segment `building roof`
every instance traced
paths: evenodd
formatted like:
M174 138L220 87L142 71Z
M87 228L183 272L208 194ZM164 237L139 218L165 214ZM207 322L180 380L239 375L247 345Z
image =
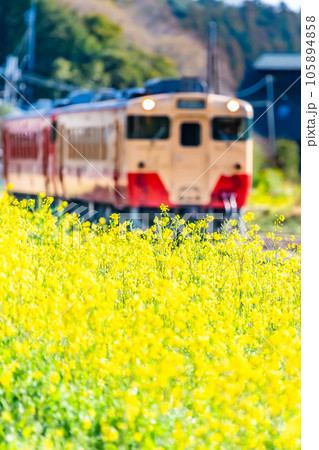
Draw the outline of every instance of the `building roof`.
M301 53L265 53L260 56L254 63L253 65L256 70L262 70L260 71L269 70L277 70L281 71L296 70L301 70Z

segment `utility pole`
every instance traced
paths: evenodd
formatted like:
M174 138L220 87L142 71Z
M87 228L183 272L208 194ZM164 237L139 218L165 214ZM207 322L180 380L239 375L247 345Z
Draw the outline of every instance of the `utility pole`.
M18 57L11 55L7 56L5 68L4 73L5 80L4 93L3 97L5 102L8 103L15 104L17 100L17 96L16 85L21 75L18 64Z
M31 7L29 10L27 10L24 16L25 22L27 26L28 45L27 56L27 69L31 72L33 72L35 64L35 35L36 37L35 30L37 10L37 4L35 0L32 0ZM33 93L33 89L32 85L28 89L30 98L31 100Z
M207 80L208 92L212 92L219 93L219 84L218 69L217 46L217 25L215 21L211 21L209 24L209 30L207 58Z
M268 128L269 148L270 154L275 157L276 153L276 141L275 124L274 107L273 102L274 104L274 78L272 74L267 74L265 78L266 84L266 93L267 99L266 103L267 107L267 120Z

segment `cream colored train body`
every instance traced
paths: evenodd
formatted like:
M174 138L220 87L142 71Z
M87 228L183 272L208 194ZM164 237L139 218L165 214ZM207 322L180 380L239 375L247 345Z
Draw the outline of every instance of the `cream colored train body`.
M173 209L221 210L240 209L246 204L251 186L252 170L252 143L250 130L253 113L251 105L246 102L219 95L200 93L179 93L175 94L161 94L127 100L116 100L65 107L54 110L40 116L26 113L20 116L6 118L3 127L4 173L7 183L13 183L15 192L21 194L37 194L42 191L51 196L108 207L118 210L139 210L158 209L162 203Z

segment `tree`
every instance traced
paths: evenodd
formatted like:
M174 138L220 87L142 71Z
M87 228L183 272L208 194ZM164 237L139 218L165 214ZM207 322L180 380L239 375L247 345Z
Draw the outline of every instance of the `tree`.
M102 15L96 15L92 14L81 16L60 4L58 0L38 0L36 34L35 72L44 76L70 82L75 85L93 88L101 86L112 86L116 88L122 88L140 85L148 78L163 76L176 76L177 72L173 62L165 57L145 52L126 41L119 26ZM6 56L14 51L26 30L24 22L24 13L30 6L30 2L26 0L1 0L0 11L0 32L6 47L1 46L0 51L1 60L5 61ZM59 95L44 88L37 88L35 93L39 96Z

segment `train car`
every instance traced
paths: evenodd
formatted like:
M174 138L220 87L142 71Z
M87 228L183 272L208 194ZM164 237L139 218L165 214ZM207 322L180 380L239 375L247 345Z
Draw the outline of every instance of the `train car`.
M156 207L162 202L172 208L185 210L190 209L203 211L210 210L239 210L246 204L251 186L252 170L252 143L250 129L253 112L251 105L246 102L219 95L200 93L180 93L176 94L162 94L148 98L136 99L127 105L126 153L128 184L128 194L131 206L139 208Z
M159 94L125 100L118 100L69 106L53 110L48 118L25 117L18 119L8 119L4 121L4 157L6 182L12 182L16 192L28 194L43 191L52 196L88 204L97 209L110 208L120 211L155 211L162 203L177 211L219 211L228 213L237 212L246 204L251 186L252 170L252 143L250 130L253 111L249 103L224 96L199 92L180 92ZM31 134L23 162L28 160L23 173L16 170L16 150L12 151L17 136L35 127L37 122L37 139ZM42 174L37 185L32 181L33 171Z
M51 121L50 114L44 115L33 112L17 114L8 117L4 120L2 132L3 156L3 174L6 181L13 184L17 193L35 195L41 192L47 192L51 189L49 185L52 178L49 173L49 169L48 165L50 157L50 139Z
M58 196L66 199L89 204L100 210L104 205L122 210L130 205L126 194L127 188L127 183L125 157L125 147L126 101L120 101L110 101L63 108L52 113L52 126L51 141L55 148L57 170L60 175Z

